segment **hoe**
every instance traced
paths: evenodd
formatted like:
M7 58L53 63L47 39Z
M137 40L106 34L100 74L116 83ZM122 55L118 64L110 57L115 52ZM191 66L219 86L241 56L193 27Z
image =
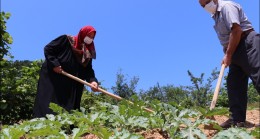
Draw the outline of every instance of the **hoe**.
M90 87L93 87L91 84L83 80L68 73L64 71L62 71L62 74L68 77L81 83ZM119 96L113 94L103 89L99 88L98 87L98 91L103 93L114 98L118 100L121 100L124 99ZM143 108L144 110L148 112L152 112L153 113L154 111L150 109L146 108ZM133 104L133 102L129 101L127 101L131 104Z
M217 83L214 93L210 108L210 110L214 109L217 101L218 96L220 89L223 76L224 72L225 66L226 65L222 64L220 72Z

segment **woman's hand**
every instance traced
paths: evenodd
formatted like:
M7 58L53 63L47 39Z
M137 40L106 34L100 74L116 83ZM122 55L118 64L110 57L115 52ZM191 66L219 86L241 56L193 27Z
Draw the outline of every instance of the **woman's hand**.
M98 83L94 81L90 83L92 86L91 88L93 92L97 92L98 90Z
M57 66L59 67L54 67L53 70L55 72L61 74L63 70L62 70L61 66Z

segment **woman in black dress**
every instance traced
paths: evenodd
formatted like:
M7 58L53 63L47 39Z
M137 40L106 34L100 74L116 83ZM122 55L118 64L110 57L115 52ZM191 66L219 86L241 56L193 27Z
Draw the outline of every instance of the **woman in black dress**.
M81 28L77 36L62 35L53 40L48 44L44 47L45 61L41 67L40 76L38 83L37 93L33 110L34 117L45 117L46 114L53 114L52 110L48 108L51 102L57 104L62 107L68 111L78 109L80 108L80 103L84 85L65 76L61 74L63 70L77 77L90 83L94 86L92 89L93 91L97 91L98 86L98 82L95 76L94 71L92 67L92 59L96 59L96 55L94 43L93 41L96 34L95 29L91 26L86 26Z

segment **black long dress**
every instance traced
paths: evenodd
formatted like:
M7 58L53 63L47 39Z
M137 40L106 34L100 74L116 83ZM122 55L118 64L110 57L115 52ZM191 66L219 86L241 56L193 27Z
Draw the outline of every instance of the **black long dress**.
M68 111L80 108L80 103L83 89L84 85L65 76L61 74L55 73L53 70L54 67L61 66L63 70L71 74L89 82L93 81L97 82L94 71L92 68L92 60L91 58L86 66L82 66L77 57L68 36L66 35L62 35L52 41L44 47L45 61L41 67L40 76L38 83L37 93L33 110L34 117L45 117L46 114L53 114L52 110L49 107L50 101L57 104L64 108Z

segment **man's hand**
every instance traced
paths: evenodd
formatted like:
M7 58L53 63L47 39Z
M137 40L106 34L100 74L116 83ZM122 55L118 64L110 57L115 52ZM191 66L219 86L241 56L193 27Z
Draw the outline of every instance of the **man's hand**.
M94 81L90 83L92 86L91 88L93 92L97 92L98 90L98 83Z
M60 74L60 72L61 74L63 70L62 70L61 66L57 66L59 67L55 67L54 66L53 71Z
M225 54L224 58L223 56L222 64L226 65L225 66L226 69L231 63L232 56Z

